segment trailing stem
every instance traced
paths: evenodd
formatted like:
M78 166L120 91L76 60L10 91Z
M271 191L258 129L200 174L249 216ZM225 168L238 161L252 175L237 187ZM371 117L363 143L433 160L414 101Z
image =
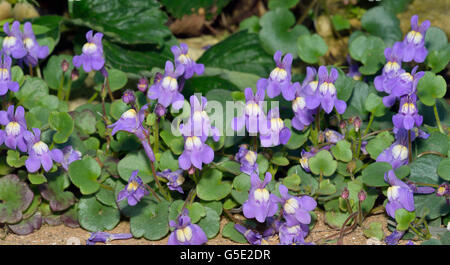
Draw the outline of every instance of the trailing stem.
M445 134L440 120L436 104L434 104L433 108L436 121L438 127L440 132L443 134Z

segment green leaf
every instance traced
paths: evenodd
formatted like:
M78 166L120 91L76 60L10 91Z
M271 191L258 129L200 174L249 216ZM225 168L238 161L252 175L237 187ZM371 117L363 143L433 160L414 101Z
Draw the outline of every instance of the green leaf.
M35 231L36 230L40 229L40 228L42 224L42 217L40 212L37 212L32 216L26 219L25 218L20 222L16 224L12 225L8 225L8 228L14 233L20 235L27 235Z
M113 68L112 69L108 69L108 79L110 88L112 92L116 91L124 87L127 83L128 79L126 73L117 69ZM101 73L97 71L93 80L97 83L103 84L104 82L104 78L102 74ZM94 87L98 92L101 92L102 85L98 85Z
M289 165L289 161L285 156L283 153L275 153L273 157L272 157L270 162L276 165L281 166L285 166Z
M393 13L396 14L400 13L406 10L408 6L412 1L413 0L383 0L381 3L382 6L387 10L388 10Z
M292 8L296 6L300 1L301 0L269 0L268 5L269 9L272 10L279 8Z
M430 27L429 27L426 33L425 40L425 45L428 51L438 51L443 49L447 47L448 39L446 34L444 31L437 27L432 26Z
M366 149L372 159L376 160L379 155L387 148L391 145L394 140L394 137L388 132L383 132L379 134L375 137L375 138L367 142Z
M417 213L425 213L428 220L432 220L437 218L441 216L447 216L450 211L450 207L447 203L445 197L440 197L433 193L428 195L418 194L414 196L415 209Z
M379 38L374 36L365 36L363 35L356 38L350 42L349 47L349 51L352 58L363 63L363 66L360 67L359 70L363 75L370 75L374 74L381 68L385 61L384 50L386 46L383 41Z
M206 212L206 216L203 217L198 223L198 224L202 229L205 233L208 238L209 239L213 238L219 233L220 227L220 217L215 210L212 209L208 207L205 207Z
M439 185L441 181L440 180L437 174L437 168L442 158L438 156L434 155L425 155L415 160L409 165L410 169L410 175L409 179L415 182L433 184Z
M161 2L170 14L176 18L180 19L185 15L195 14L199 13L199 9L202 8L205 13L208 20L213 18L217 15L221 13L221 10L232 0L192 0L188 1L182 0L161 0Z
M197 194L200 199L207 201L215 200L219 200L224 198L230 193L232 188L230 182L226 181L222 181L222 174L219 170L211 169L204 172L201 176L201 178L197 186Z
M338 160L340 160L344 162L348 162L351 161L352 157L351 145L348 141L344 140L337 142L336 145L335 145L331 147L331 151L334 157Z
M308 29L302 25L295 25L295 17L287 8L278 8L264 14L260 19L260 24L262 28L259 33L259 37L264 48L269 54L274 54L278 49L284 53L291 53L295 58L297 55L297 40L299 36L308 33Z
M415 219L415 212L410 212L402 208L395 211L395 219L397 223L397 225L396 229L399 231L405 231L409 228L409 224Z
M364 235L369 238L377 238L378 240L382 240L384 237L384 233L382 228L382 224L378 222L374 222L370 223L368 228L363 230Z
M37 185L42 184L46 182L47 182L47 180L45 176L41 173L29 173L28 176L28 178L31 184Z
M392 169L392 167L389 163L385 162L374 162L365 168L362 172L362 180L366 185L374 187L382 187L387 186L389 185L385 182L384 177L385 173Z
M12 167L19 168L25 165L25 161L29 157L25 156L20 157L20 152L19 152L15 150L8 150L7 153L6 161L8 165Z
M272 59L262 48L257 35L249 33L245 31L239 31L222 41L208 49L198 60L198 63L203 63L207 67L212 67L253 74L260 76L267 76L275 65Z
M73 193L69 191L64 191L70 184L69 178L66 173L61 174L60 170L54 173L48 173L47 175L48 183L39 186L40 192L43 198L49 201L50 208L54 211L62 211L67 209L75 203L76 199Z
M308 63L315 63L319 62L319 58L324 55L325 55L328 50L328 47L324 40L318 34L314 34L310 35L306 34L302 35L298 38L298 54L301 60Z
M259 24L259 17L258 17L254 15L250 17L243 20L239 25L239 30L248 30L249 33L255 33L257 34L260 30L261 28Z
M442 134L438 132L432 132L428 138L426 139L418 139L418 141L416 141L417 145L417 154L428 151L433 151L438 152L446 155L449 149L449 141L446 135Z
M228 222L224 227L222 231L222 235L223 237L231 239L233 241L244 244L244 243L248 243L248 242L244 236L243 234L242 234L234 228L235 223L231 222Z
M153 174L149 162L149 160L143 151L133 152L127 154L118 164L117 169L119 174L123 180L128 181L133 171L138 170L138 176L142 179L144 183L148 183L153 180Z
M420 101L424 104L428 106L432 106L437 102L434 100L444 97L447 90L447 85L445 80L442 76L433 74L435 73L427 71L423 77L419 81L417 87L417 94Z
M179 155L183 152L184 148L184 140L182 136L178 136L178 137L175 136L170 132L163 130L164 131L160 132L160 135L164 142L171 150L174 154Z
M21 181L17 175L6 175L0 179L0 223L9 223L11 224L19 222L22 218L22 213L29 207L33 200L34 195L26 183Z
M158 203L148 200L143 200L137 205L133 207L134 213L130 219L131 233L137 238L143 237L149 240L158 240L166 236L169 230L169 221L168 217L169 213L169 206L170 204L166 201L162 201Z
M330 153L326 150L321 150L323 151L318 152L315 156L309 159L309 165L311 170L314 174L318 175L322 173L325 176L331 176L335 171L337 167L337 163L333 158Z
M19 84L21 87L25 80L25 77L22 70L19 66L15 65L16 66L11 67L11 80L19 83Z
M365 13L361 19L362 28L366 30L373 35L377 36L383 39L387 46L392 46L396 41L400 41L402 36L402 32L400 28L400 22L393 12L386 10L383 6L379 6L370 9Z
M81 131L82 132L88 135L92 134L96 132L96 115L93 111L88 109L84 109L84 110L72 112L74 117L75 125L75 127Z
M72 22L76 24L86 26L104 34L116 41L129 44L147 44L149 43L162 45L167 37L171 37L171 32L165 24L167 20L167 15L159 9L159 3L154 0L128 0L124 1L118 0L83 0L79 1L73 1L69 2L69 11L72 18Z
M449 181L450 181L450 158L442 159L438 166L437 171L438 175L443 179Z
M320 193L322 195L330 195L335 193L336 192L336 188L335 185L332 184L329 179L328 179L321 181L319 184L319 188L318 193Z
M201 218L206 216L206 212L205 207L201 204L197 202L192 203L194 204L187 204L186 207L189 213L189 217L191 218L191 222L193 223L197 223ZM176 220L176 219L181 213L184 203L184 201L180 200L175 200L171 205L169 209L169 217L168 215L169 220Z
M95 197L91 196L89 197L85 197L80 200L78 204L78 219L81 227L89 231L94 232L98 231L111 230L119 223L120 219L120 211L114 208L104 205L97 201Z
M291 123L291 120L285 118L284 123L285 121L285 126L289 128L291 131L291 136L288 142L285 146L287 148L291 150L296 150L298 149L305 144L308 139L309 134L311 130L306 129L306 131L297 134L297 130L293 130Z
M78 160L73 162L69 165L69 175L71 180L73 184L79 188L82 194L86 195L94 193L100 188L100 184L97 180L101 173L101 169L96 160L86 155L82 160Z
M438 73L442 71L448 64L450 60L450 44L447 44L447 46L439 51L435 50L429 51L429 52L426 59L426 63L428 67L432 68L432 72L434 73Z
M67 81L71 78L71 73L74 68L72 62L73 57L69 55L61 54L63 55L55 55L51 56L46 66L43 71L44 79L50 88L58 90L63 84L63 88L67 88L64 85L67 85ZM61 65L65 59L69 64L68 70L64 74ZM65 82L62 81L63 73L64 75Z
M373 113L374 116L376 117L380 117L384 115L386 109L382 101L382 98L374 93L370 93L365 102L364 106L367 111Z
M337 15L333 15L331 20L332 20L333 27L334 27L336 31L344 30L346 29L350 29L351 25L349 20L338 14Z
M159 168L162 172L162 170L169 169L172 171L179 169L178 160L174 159L174 158L170 150L166 150L161 156L159 166Z
M327 211L325 214L325 218L326 222L332 226L337 228L337 227L341 228L345 221L348 217L348 214L346 213L331 211Z
M74 127L74 122L72 118L68 113L64 112L51 112L49 118L49 124L51 128L57 131L58 132L53 135L53 141L60 144L66 142L71 134L72 134Z
M282 182L288 189L295 190L299 190L299 186L301 182L301 177L295 173L283 178Z

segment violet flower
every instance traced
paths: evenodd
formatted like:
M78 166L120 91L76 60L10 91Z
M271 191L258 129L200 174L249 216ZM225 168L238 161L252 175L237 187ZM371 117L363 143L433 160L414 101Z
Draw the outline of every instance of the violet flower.
M38 171L42 164L43 169L47 172L53 167L53 161L60 163L63 161L63 154L61 150L55 148L50 151L48 145L41 140L41 131L37 128L33 128L33 133L26 131L24 134L24 138L27 143L29 156L25 163L28 172L31 173Z
M400 142L396 141L391 146L387 148L377 157L376 162L387 162L391 164L393 169L397 169L399 167L403 165L408 164L408 149L405 145Z
M62 160L61 165L67 172L68 170L68 168L71 163L77 160L80 160L82 156L81 152L78 151L73 149L73 147L69 145L70 146L67 146L62 149L63 155L63 162Z
M250 244L255 245L268 245L267 239L271 236L273 231L270 229L265 230L262 234L258 232L251 229L248 229L243 226L239 224L235 224L235 229L244 235L244 236Z
M315 68L311 67L307 67L306 70L306 76L305 78L302 82L301 89L305 94L310 96L315 95L318 85L319 81L317 79L316 81L317 71Z
M399 240L402 238L405 232L404 231L400 231L394 230L390 235L385 238L385 243L388 245L397 245Z
M318 92L317 89L315 95L307 97L306 101L308 109L316 109L319 105L323 108L325 112L329 114L333 110L334 106L339 114L343 114L347 108L346 102L337 98L337 93L336 88L334 84L338 77L338 71L334 68L332 68L328 76L328 69L324 66L320 66L318 72L319 81L318 82Z
M187 209L184 209L182 213L177 217L177 221L170 220L169 226L176 229L170 234L168 241L168 245L201 245L207 242L207 238L204 232L201 227L196 224L192 224L188 213Z
M415 185L415 183L408 181L406 183L413 192L415 194L430 194L435 192L436 190L435 188L427 186L419 187Z
M182 174L183 174L183 170L179 169L173 172L169 169L165 169L164 171L155 173L157 176L162 177L168 180L167 184L170 190L175 190L183 194L184 192L181 186L184 183L185 179Z
M287 223L283 223L280 227L279 230L279 234L280 244L285 245L310 245L313 243L307 243L303 240L308 234L309 229L308 225L304 224L297 224L289 226Z
M4 31L7 35L3 40L3 50L7 55L11 55L12 57L16 59L20 59L24 57L27 53L27 51L24 45L22 37L22 34L20 30L20 24L17 20L12 23L11 30L9 27L9 22L7 22L3 25L3 29Z
M387 62L383 68L382 74L374 78L374 83L375 87L378 91L386 93L390 95L395 87L395 83L392 83L391 80L395 80L399 75L405 72L401 67L401 62L403 55L403 51L402 47L401 42L397 42L391 47L387 47L384 52L385 57Z
M164 75L161 80L154 83L148 90L147 96L149 99L158 100L158 103L162 105L167 108L172 104L172 107L177 110L182 108L184 104L184 96L180 93L177 78L181 76L184 72L184 65L178 65L174 71L173 62L167 61L165 65L165 71Z
M335 144L340 141L344 139L345 137L341 134L338 132L334 130L329 129L325 129L324 134L326 142L333 143Z
M133 206L135 206L144 196L149 194L148 190L145 189L144 184L142 180L138 175L138 170L134 170L136 171L133 171L128 181L128 183L123 190L120 191L117 198L117 202L127 199L128 205Z
M10 105L6 111L0 111L0 124L6 126L4 131L0 130L0 144L4 142L7 147L13 150L19 149L20 151L25 152L27 151L27 144L25 141L24 135L27 130L26 120L24 116L26 112L22 106L18 106L14 113L14 105Z
M258 165L256 162L257 158L257 153L253 151L247 149L246 145L241 145L239 150L234 159L241 163L240 170L240 171L251 176L254 173L259 174L259 170Z
M414 203L413 192L409 186L397 178L393 170L390 170L388 173L387 182L391 185L387 191L388 202L386 205L386 210L387 214L393 218L395 218L395 212L399 209L404 209L408 211L414 211L415 208Z
M135 134L140 140L146 154L151 161L155 161L155 157L153 151L150 146L146 138L146 136L148 133L146 129L144 128L142 124L145 118L145 110L149 107L145 104L139 111L137 114L135 109L130 109L122 114L118 121L108 126L108 128L112 128L111 136L115 134L119 131L126 131Z
M231 125L232 129L236 131L239 131L245 126L247 130L250 134L255 134L259 132L261 125L265 120L265 115L263 109L263 102L265 95L264 89L260 87L257 90L256 94L253 94L252 88L245 88L245 95L246 102L244 112L241 116L233 118Z
M399 113L394 115L392 119L394 126L399 129L411 130L415 126L420 127L423 121L423 117L418 114L418 110L416 106L416 102L417 98L415 94L410 95L412 96L405 96L401 98L400 102L400 106Z
M139 79L137 86L138 90L139 90L144 93L147 91L148 87L148 82L147 78L143 77Z
M278 202L281 203L283 210L283 215L285 219L288 226L293 226L298 224L302 224L307 225L311 222L311 217L309 212L314 210L317 205L316 201L311 197L306 195L301 197L292 196L288 193L288 189L282 184L279 185L279 191L282 198L277 198Z
M291 136L291 130L285 126L284 121L280 117L278 108L274 108L269 111L267 118L267 126L260 129L260 139L262 147L269 147L276 146L281 144L285 145L289 140Z
M314 115L315 111L311 110L306 107L306 94L304 86L300 86L299 83L294 83L293 88L294 86L295 92L295 98L292 102L292 108L295 115L292 119L292 126L296 129L300 131L304 129L304 127L310 125L314 120ZM307 82L306 86L310 86L308 80L303 80ZM307 77L304 79L308 79L308 75Z
M358 63L352 60L350 56L351 55L347 55L347 57L346 57L349 69L349 71L347 74L347 76L351 77L353 80L357 80L358 81L362 79L362 75L359 71L359 67Z
M269 191L264 187L271 181L272 176L268 171L265 175L265 179L262 183L259 177L256 173L251 175L251 188L249 194L248 200L243 204L243 213L246 218L256 218L257 222L263 223L266 219L268 217L274 216L278 210L277 202L279 199L274 195L269 193Z
M411 31L408 32L404 39L402 43L404 52L403 61L406 62L414 61L418 63L422 63L427 56L428 52L425 46L425 37L427 29L429 28L431 24L429 20L424 20L420 26L418 24L418 15L414 15L411 19Z
M411 73L405 72L401 73L395 78L391 79L387 82L388 86L392 88L390 95L383 97L383 102L386 107L391 107L395 103L396 99L407 95L411 95L415 93L419 79L423 77L425 73L424 71L417 72L418 66L417 66L412 69Z
M309 166L309 160L310 158L315 156L315 155L319 150L315 149L317 148L312 148L310 152L306 151L303 149L301 152L300 164L303 169L307 172L311 172Z
M104 66L105 62L103 54L103 48L102 43L103 33L98 32L93 36L93 30L89 30L86 34L87 43L84 44L82 48L82 55L77 55L73 57L73 63L75 67L80 68L82 65L85 72L89 72L93 70L100 71Z
M11 78L11 65L12 61L9 55L7 55L4 51L0 51L0 61L1 59L0 66L0 96L1 96L5 95L8 91L9 90L13 92L17 92L19 90L19 86L18 82L12 81Z
M48 46L40 46L37 41L30 22L25 22L24 27L23 41L25 49L27 50L27 54L24 59L25 63L32 66L36 66L38 62L38 59L45 59L49 54L49 50Z
M448 196L446 197L450 196L450 187L449 183L445 182L441 184L436 191L436 195L439 197Z
M262 88L267 91L267 95L271 98L277 97L281 92L285 100L290 101L294 99L294 90L291 83L291 66L293 59L292 55L288 52L281 61L282 53L281 51L276 51L276 52L273 57L276 64L276 68L271 71L269 79L261 78L257 83L257 88Z
M184 149L183 153L179 157L179 165L182 169L187 170L193 166L201 170L202 168L202 164L208 164L212 162L214 158L214 152L212 148L204 142L201 137L195 136L188 136L184 135L185 141Z
M132 234L128 233L121 233L111 234L107 232L103 232L99 231L101 232L92 232L90 236L86 243L86 245L95 245L95 243L100 242L104 243L112 241L112 240L129 239L133 237Z
M188 45L184 43L182 43L178 46L175 45L171 47L171 50L175 58L175 64L177 68L179 64L184 66L184 78L187 79L191 78L194 74L194 72L198 75L199 75L203 74L204 70L204 66L205 65L196 63L188 54Z

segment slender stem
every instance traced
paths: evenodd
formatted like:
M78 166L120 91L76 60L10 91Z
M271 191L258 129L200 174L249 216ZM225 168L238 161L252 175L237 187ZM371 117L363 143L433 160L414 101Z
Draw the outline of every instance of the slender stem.
M197 174L197 170L196 168L193 174L193 179L196 185L197 184L198 184Z
M362 227L363 215L361 204L361 202L362 201L358 200L358 222L360 227Z
M97 97L98 96L98 92L95 92L88 101L88 103L90 103L94 101Z
M159 149L159 121L156 121L155 123L154 130L154 134L153 132L154 138L154 152L157 153L158 153Z
M374 119L374 116L372 112L370 115L370 117L369 122L365 130L363 135L365 135L363 136L367 135L372 124Z
M153 195L158 201L159 202L161 202L161 200L154 190L147 184L145 182L144 185Z
M156 174L155 166L154 165L153 161L150 160L151 170L152 168L152 173L154 177L156 183L159 189L165 196L167 200L171 202L172 200L170 194L164 189L159 180Z
M317 1L318 0L314 0L309 4L304 12L297 22L297 24L302 24L305 19L306 19L308 15L310 10L313 8Z
M65 78L64 74L62 74L61 81L58 89L57 96L59 100L62 100L64 98L63 93L64 80Z
M361 147L362 143L362 139L361 130L358 130L358 143L356 153L356 157L354 158L359 159L360 155Z
M259 137L255 136L253 138L253 151L257 153L258 143L258 138Z
M440 156L444 158L447 156L439 152L435 151L426 151L424 152L423 152L418 155L417 154L417 158L419 158L425 155L430 154L436 155Z
M69 101L71 89L72 81L70 78L68 81L68 87L67 92L65 96L65 101L67 102Z
M419 237L424 238L426 237L421 233L411 224L409 226Z
M362 138L365 139L373 135L379 134L379 133L387 131L391 131L394 129L392 128L388 128L390 129L385 129L372 132L363 136Z
M107 77L105 77L106 80L107 90L111 101L114 101L114 98L112 92L110 88L109 78Z
M348 222L355 217L358 213L356 212L351 214L350 214L346 220L344 222L339 233L339 238L337 243L338 245L342 245L343 244L343 240L344 234L346 229L345 228ZM354 224L352 227L353 228ZM356 225L356 222L355 223Z
M439 130L442 134L445 134L440 120L436 104L435 103L433 107L435 118L436 118L436 122L438 126Z
M349 214L352 214L353 212L353 210L350 203L349 199L345 199L347 207Z
M29 66L29 72L30 76L33 76L33 68L31 64L27 65Z
M36 69L36 71L37 77L42 78L41 70L40 69L39 64L37 64Z

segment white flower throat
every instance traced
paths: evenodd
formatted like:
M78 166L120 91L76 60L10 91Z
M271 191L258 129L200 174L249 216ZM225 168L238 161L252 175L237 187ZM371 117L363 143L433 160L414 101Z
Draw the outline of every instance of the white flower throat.
M13 121L8 123L5 129L7 135L9 135L16 136L20 134L21 129L19 123Z
M270 74L270 78L273 80L280 82L285 80L287 76L287 73L285 69L278 67L276 67Z

